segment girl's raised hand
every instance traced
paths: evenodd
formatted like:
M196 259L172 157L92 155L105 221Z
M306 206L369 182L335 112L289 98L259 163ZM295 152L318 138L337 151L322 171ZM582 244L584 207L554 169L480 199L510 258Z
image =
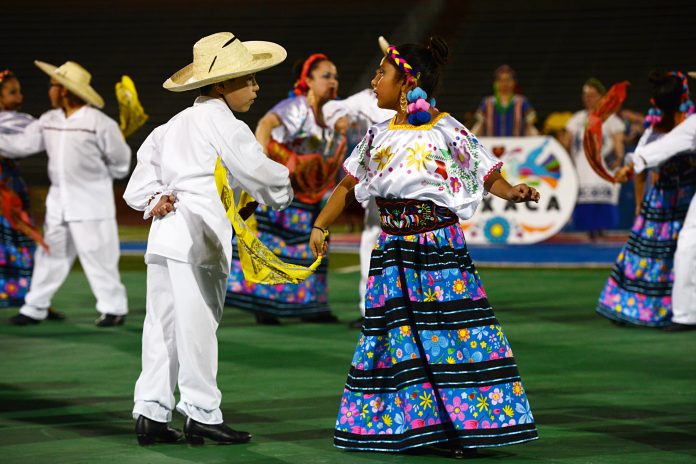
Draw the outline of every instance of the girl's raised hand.
M539 192L535 189L526 184L519 184L510 188L507 196L509 201L517 203L531 201L538 202L540 198Z

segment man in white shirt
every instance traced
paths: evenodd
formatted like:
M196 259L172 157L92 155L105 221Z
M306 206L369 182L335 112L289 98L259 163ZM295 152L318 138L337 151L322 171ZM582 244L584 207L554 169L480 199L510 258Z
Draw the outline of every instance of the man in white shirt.
M153 217L145 259L147 264L147 301L142 343L142 371L135 387L133 415L138 444L146 445L157 442L174 443L181 440L181 433L167 426L175 408L186 417L184 433L189 444L203 444L205 438L224 444L246 443L252 438L249 433L234 430L225 425L220 408L221 394L216 382L218 356L216 331L222 315L225 292L232 256L232 229L215 182L214 171L218 158L226 170L231 188L245 190L261 203L281 210L292 201L293 195L287 168L267 158L248 126L234 116L233 111L248 112L259 90L254 73L279 64L287 57L284 48L269 42L240 42L232 33L218 33L203 38L194 45L194 63L175 73L163 86L172 91L200 89L201 96L189 107L152 132L138 151L138 163L123 197L133 209L144 211L146 219ZM180 402L175 404L174 391L178 384Z
M692 200L678 237L674 260L674 283L672 289L672 324L664 328L668 331L696 330L696 195ZM690 151L696 151L696 115L692 115L661 138L651 143L638 147L633 155L631 162L617 173L617 180L624 181L631 170L639 174L648 168L656 167L677 154Z
M123 324L128 308L126 293L118 272L119 248L113 191L113 178L124 178L129 172L131 152L122 135L116 122L97 109L104 106L103 100L90 85L91 75L77 63L69 61L57 68L47 63L35 61L36 65L50 77L49 97L53 108L18 134L0 134L0 149L7 158L20 158L46 150L48 157L48 173L51 183L46 200L46 213L44 225L44 239L49 248L48 252L40 248L36 251L31 286L19 313L10 320L15 325L36 324L46 319L52 298L66 278L76 257L78 257L97 301L96 308L101 314L96 326L105 327Z

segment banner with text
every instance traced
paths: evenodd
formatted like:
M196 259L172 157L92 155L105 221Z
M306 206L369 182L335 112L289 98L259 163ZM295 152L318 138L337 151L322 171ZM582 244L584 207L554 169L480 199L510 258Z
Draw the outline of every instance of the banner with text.
M530 244L542 241L556 234L568 222L576 203L578 192L578 181L574 166L568 154L554 137L481 137L478 141L503 162L502 175L512 185L525 183L537 189L541 196L539 204L532 202L515 204L496 197L491 194L486 195L472 218L463 222L468 244Z

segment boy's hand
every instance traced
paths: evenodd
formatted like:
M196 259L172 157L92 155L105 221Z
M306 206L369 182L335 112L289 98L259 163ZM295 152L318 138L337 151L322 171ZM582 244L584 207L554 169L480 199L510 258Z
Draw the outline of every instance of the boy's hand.
M540 198L540 195L538 191L532 187L531 187L526 184L518 184L518 185L511 187L507 195L508 200L517 203L531 201L538 202Z
M175 210L174 205L175 200L176 202L176 196L172 194L170 195L163 195L158 202L152 209L150 214L154 217L158 218L166 216L169 213Z
M629 165L621 167L614 176L615 180L620 183L624 183L631 179L633 172L633 165L629 163Z
M238 213L243 220L245 220L249 218L254 213L257 208L259 204L258 202L254 201L247 203L244 207L243 207L239 209Z

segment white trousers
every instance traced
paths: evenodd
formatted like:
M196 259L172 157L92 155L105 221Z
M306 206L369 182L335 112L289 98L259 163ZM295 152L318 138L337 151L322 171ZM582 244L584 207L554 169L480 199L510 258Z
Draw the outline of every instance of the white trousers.
M227 277L187 263L162 258L155 262L149 261L147 271L147 298L142 340L142 371L135 385L133 417L144 416L159 422L169 422L175 407L174 389L178 383L180 400L175 409L184 415L204 424L218 424L223 422L222 413L220 409L221 393L217 386L218 351L216 333L222 313Z
M360 271L359 296L360 294L359 306L362 316L365 317L365 296L370 267L371 253L381 232L379 209L374 198L370 198L365 206L365 211L364 228L361 235L360 248Z
M690 206L678 239L674 262L674 283L672 293L673 316L671 321L682 324L696 324L696 196L691 202Z
M96 298L96 309L103 314L125 315L129 311L125 287L121 283L118 267L120 252L116 219L65 222L47 215L44 227L44 239L49 248L49 253L39 246L34 256L35 261L30 288L25 298L25 303L20 309L20 313L35 319L42 320L46 318L53 297L67 277L76 257L79 259L91 289Z

